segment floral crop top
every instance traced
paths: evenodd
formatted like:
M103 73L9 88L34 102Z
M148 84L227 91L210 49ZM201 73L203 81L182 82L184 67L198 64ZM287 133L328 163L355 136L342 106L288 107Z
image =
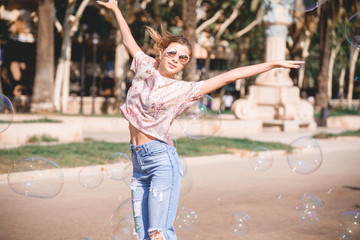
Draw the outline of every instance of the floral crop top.
M143 52L139 51L134 56L130 69L136 73L127 95L126 102L120 108L123 115L134 127L143 132L165 142L173 147L173 142L169 132L170 127L175 118L192 106L192 105L203 96L196 97L196 94L200 89L204 81L192 82L177 80L161 76L157 69L159 64L155 59L147 55Z

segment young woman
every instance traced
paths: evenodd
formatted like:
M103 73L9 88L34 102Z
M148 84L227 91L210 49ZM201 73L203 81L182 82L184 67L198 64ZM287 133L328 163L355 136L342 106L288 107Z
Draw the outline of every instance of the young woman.
M212 92L238 79L253 76L277 67L292 68L298 68L305 62L295 61L276 61L238 68L232 70L204 81L196 82L188 82L173 79L176 74L182 71L191 58L192 48L188 40L183 36L176 36L162 29L161 35L151 28L147 28L155 42L154 48L157 52L156 59L145 54L137 44L115 0L110 0L106 3L98 1L98 4L109 9L114 13L123 37L123 43L133 58L131 69L136 73L127 95L126 101L120 108L123 115L129 122L130 142L133 166L133 173L131 189L135 228L138 239L163 240L172 240L177 239L173 225L176 215L179 197L182 171L178 155L169 134L169 129L174 119L187 109L204 95Z

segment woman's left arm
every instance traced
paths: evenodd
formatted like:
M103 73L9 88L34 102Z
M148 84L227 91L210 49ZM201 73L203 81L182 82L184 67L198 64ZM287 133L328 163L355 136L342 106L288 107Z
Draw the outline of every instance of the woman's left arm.
M240 79L256 75L270 70L276 68L300 68L300 66L306 62L300 61L284 60L286 61L271 61L259 64L241 67L237 68L216 76L204 81L202 86L197 94L199 96L203 95L208 94L230 83Z

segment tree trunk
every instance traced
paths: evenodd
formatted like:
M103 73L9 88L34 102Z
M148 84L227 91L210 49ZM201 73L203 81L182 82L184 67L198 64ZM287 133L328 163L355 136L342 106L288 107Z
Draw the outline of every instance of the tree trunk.
M63 38L60 57L56 73L54 95L54 104L57 111L61 111L65 113L67 110L67 106L69 94L70 76L71 55L72 37L78 29L78 24L81 17L84 11L90 0L82 0L74 18L71 18L74 9L76 4L76 0L69 0L64 20L63 34Z
M328 17L329 9L328 4L322 4L321 7L321 12L319 24L319 39L320 61L320 71L317 80L318 90L316 96L316 103L317 107L321 109L328 108L328 101L329 103L328 94L328 83L329 75L328 77L329 59L329 47L328 24Z
M43 111L48 112L52 110L53 92L54 70L54 19L55 9L54 0L39 0L38 3L38 13L39 17L38 24L37 36L36 55L36 65L34 83L32 99L31 110L36 112Z
M62 106L62 113L67 113L67 106L70 88L70 77L71 57L71 46L72 48L71 36L70 39L69 39L66 51L66 57L64 60L63 69L64 73L62 74L63 78L62 83L62 96L61 100Z
M63 33L63 37L60 56L57 67L55 80L54 97L54 105L56 110L59 111L61 110L61 95L64 77L65 69L65 64L68 58L69 59L70 59L69 52L70 52L71 55L71 50L69 51L69 46L71 39L70 32L71 28L70 23L70 16L75 6L75 1L73 0L69 0L66 11L64 19Z
M339 88L338 96L337 96L340 100L340 106L342 109L342 101L344 98L344 86L346 70L346 64L342 63L342 66L339 78L338 80Z
M118 104L125 100L126 90L126 82L125 82L127 74L126 69L127 71L127 63L129 60L129 55L125 47L122 43L122 37L120 31L118 30L116 34L116 43L115 60L114 69L115 85L115 89L114 94L115 92L116 103L115 107L118 107Z
M359 49L351 48L351 55L349 65L350 63L349 74L348 88L347 99L347 107L350 108L351 108L352 104L353 93L354 83L355 72L355 68L359 53Z
M301 55L302 57L302 59L308 59L306 58L310 55L309 53L309 49L311 42L311 41L313 34L311 31L307 30L305 30L305 37L304 44ZM298 74L298 87L301 88L303 87L303 81L304 81L306 65L305 65L299 69Z
M334 48L331 49L330 58L329 67L329 71L328 76L329 74L328 87L328 98L331 99L332 97L332 87L333 75L333 71L334 67L335 59L339 51L341 46L341 42L339 41Z
M195 30L196 28L196 8L195 8L197 0L183 0L182 3L183 4L182 9L182 17L184 24L184 33L190 42L194 51L194 49L196 42ZM192 59L191 60L186 66L184 69L183 74L183 79L187 81L195 81L195 77L197 65L197 62L193 55Z

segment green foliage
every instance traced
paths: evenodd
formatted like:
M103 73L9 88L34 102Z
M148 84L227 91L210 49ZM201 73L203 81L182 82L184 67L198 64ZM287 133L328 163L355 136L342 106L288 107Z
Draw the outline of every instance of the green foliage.
M35 135L30 137L28 140L28 142L33 144L38 143L44 142L48 143L53 142L57 142L59 141L58 138L53 137L47 134L44 134L40 136Z
M321 132L317 134L313 135L313 138L324 139L337 137L344 136L349 136L360 137L360 128L359 130L353 131L344 131L340 133L336 134L332 134L323 132Z
M279 150L286 149L287 146L281 143L253 141L248 139L227 138L221 137L213 137L202 140L197 140L186 138L179 139L177 142L177 150L180 155L185 156L202 156L218 154L226 153L230 153L229 149L240 149L251 150L257 147L264 146L270 150Z
M40 119L27 120L19 121L14 121L10 122L13 124L22 123L59 123L63 122L60 120L56 120L47 118L44 118ZM1 120L0 119L0 123L7 123L7 121Z

